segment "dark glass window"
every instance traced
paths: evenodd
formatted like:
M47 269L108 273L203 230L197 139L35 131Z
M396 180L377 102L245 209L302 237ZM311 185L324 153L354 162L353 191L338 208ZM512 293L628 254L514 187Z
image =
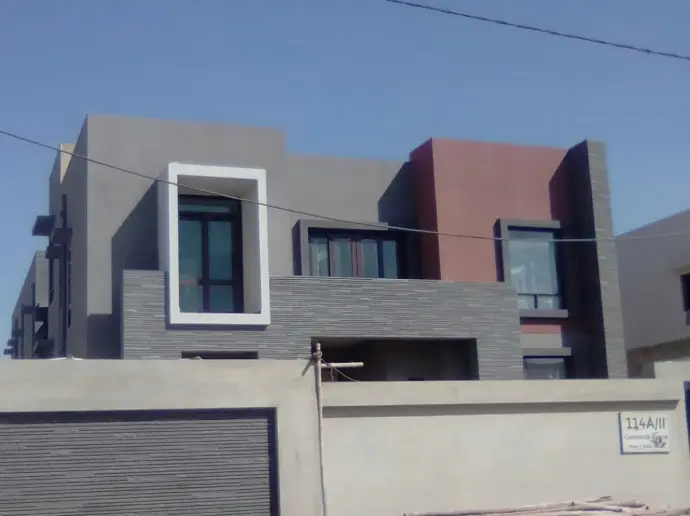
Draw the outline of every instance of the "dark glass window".
M517 229L509 230L507 275L518 292L519 305L520 309L563 309L558 271L557 249L554 239L555 233L551 230Z
M242 272L241 206L239 201L199 196L179 196L179 303L182 312L238 313L243 311Z
M682 295L683 309L686 314L686 324L690 324L690 273L687 273L680 276L681 282Z
M403 251L402 241L399 235L384 231L378 232L358 232L334 230L312 230L309 237L310 255L310 272L312 276L354 277L371 278L404 278L402 265Z
M526 357L523 359L524 371L524 375L525 379L545 379L550 380L567 378L567 370L565 358L555 357Z

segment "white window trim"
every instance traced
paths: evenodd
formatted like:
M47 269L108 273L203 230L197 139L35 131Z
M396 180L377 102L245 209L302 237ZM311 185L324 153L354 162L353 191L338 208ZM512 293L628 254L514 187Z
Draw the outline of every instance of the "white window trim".
M160 267L168 273L167 303L168 321L171 325L246 326L268 326L271 321L269 277L268 239L266 171L261 169L185 164L175 162L168 165L158 184L159 246ZM259 286L261 309L259 313L193 313L181 312L179 302L178 207L178 180L182 177L182 184L193 186L193 179L188 183L184 182L184 177L214 178L232 180L248 180L256 183L258 240L259 268Z

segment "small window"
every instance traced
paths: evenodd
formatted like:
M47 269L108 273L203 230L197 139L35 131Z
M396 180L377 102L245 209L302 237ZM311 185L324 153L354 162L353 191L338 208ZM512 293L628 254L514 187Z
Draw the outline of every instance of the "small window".
M548 380L567 379L567 373L566 360L562 357L526 357L523 359L524 371L524 379L534 380L541 379Z
M686 314L686 324L690 324L690 273L687 273L680 276L682 293L683 310Z
M508 261L506 269L506 274L518 292L519 308L529 310L540 309L551 310L564 308L562 300L558 270L558 262L554 230L543 230L523 228L511 228L508 233Z
M326 231L312 230L309 236L310 258L310 270L312 276L353 277L368 278L402 278L402 251L401 238L397 235L392 235L388 232L358 232L335 230Z

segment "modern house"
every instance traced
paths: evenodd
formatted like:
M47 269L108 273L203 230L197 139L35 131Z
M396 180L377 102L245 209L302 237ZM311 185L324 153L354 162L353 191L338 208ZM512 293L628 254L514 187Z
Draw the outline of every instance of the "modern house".
M222 358L308 358L316 341L322 344L326 361L364 361L364 368L347 372L359 380L426 380L627 377L627 368L620 305L616 251L613 241L604 145L586 141L565 149L430 139L399 161L307 156L289 152L283 132L273 129L96 115L86 119L74 147L75 157L57 160L50 182L50 207L34 224L34 235L45 237L51 273L48 333L56 354L87 358L137 359ZM558 243L557 239L594 239L601 241Z
M631 376L649 376L653 374L653 362L660 361L690 359L690 211L684 211L622 234L617 241L625 334Z

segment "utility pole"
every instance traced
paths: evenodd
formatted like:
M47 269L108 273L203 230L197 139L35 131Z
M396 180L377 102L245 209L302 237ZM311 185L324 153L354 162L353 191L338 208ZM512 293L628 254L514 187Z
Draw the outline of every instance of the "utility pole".
M322 512L323 516L327 516L326 483L325 478L324 459L323 414L322 389L322 371L327 369L332 370L337 370L343 368L360 368L364 366L364 362L334 363L327 363L323 361L323 355L320 342L316 342L312 356L314 364L318 417L318 427L320 458L320 476L322 496Z

